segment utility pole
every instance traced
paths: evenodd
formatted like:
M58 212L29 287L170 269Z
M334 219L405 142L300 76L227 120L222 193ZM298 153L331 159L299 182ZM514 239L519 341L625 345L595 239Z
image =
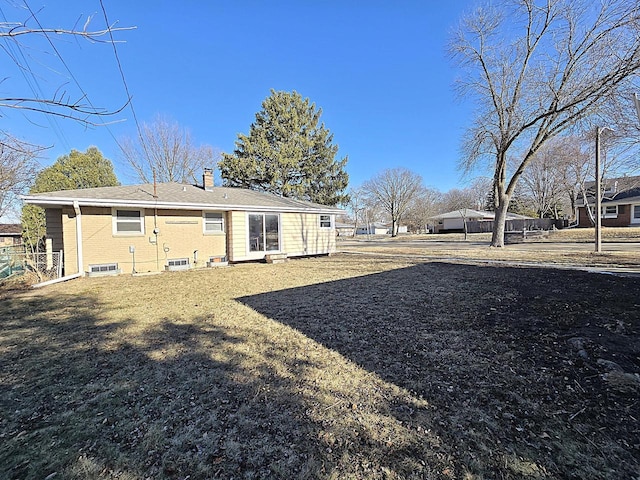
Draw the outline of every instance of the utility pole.
M601 171L600 162L600 138L603 128L599 127L596 127L595 160L595 253L601 253L601 182L600 169Z

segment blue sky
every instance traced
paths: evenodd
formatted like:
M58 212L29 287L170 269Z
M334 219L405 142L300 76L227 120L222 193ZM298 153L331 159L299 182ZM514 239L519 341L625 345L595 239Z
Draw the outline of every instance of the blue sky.
M198 1L143 1L103 0L110 22L122 26L137 26L135 30L117 33L117 50L139 122L150 122L160 113L189 128L195 140L231 153L238 133L246 133L270 90L295 90L323 109L322 119L339 146L339 157L347 155L350 186L355 187L385 168L402 166L421 174L426 185L445 191L465 184L457 167L461 136L470 121L472 105L457 98L453 90L456 71L446 52L447 38L462 14L474 5L473 0L431 1ZM78 98L81 86L93 105L113 110L125 103L126 95L111 46L55 37L56 45L67 66L57 60L49 44L24 39L26 59L37 75L30 81L45 94L56 92ZM44 167L73 148L83 150L94 144L115 164L117 176L124 183L135 183L135 177L120 156L116 140L137 133L131 110L126 108L109 127L86 128L68 120L52 121L41 115L29 115L3 109L0 128L33 143L50 146L40 161ZM43 25L65 27L84 24L88 15L95 15L91 25L97 29L105 23L98 0L65 0L63 9L31 0L27 2ZM6 80L0 84L0 97L31 94L24 78L5 54L0 56ZM2 1L2 14L9 20L22 20L28 16Z

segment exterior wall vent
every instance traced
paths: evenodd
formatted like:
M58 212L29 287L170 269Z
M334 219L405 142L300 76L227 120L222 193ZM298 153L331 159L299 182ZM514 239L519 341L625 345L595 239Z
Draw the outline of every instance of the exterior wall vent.
M122 273L121 269L119 269L117 263L110 263L108 264L97 264L89 265L89 269L88 274L89 277L102 276L113 275L117 275Z
M228 265L228 261L226 256L210 256L207 262L207 267L213 267L224 266Z
M176 259L169 259L167 264L165 270L169 271L173 271L184 270L190 269L190 263L189 258L180 258Z

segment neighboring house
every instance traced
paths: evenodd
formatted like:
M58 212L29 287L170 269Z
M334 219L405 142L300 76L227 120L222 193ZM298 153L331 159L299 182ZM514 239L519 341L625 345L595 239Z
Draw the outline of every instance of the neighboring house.
M485 211L480 211L464 208L466 209L456 210L440 214L429 218L428 220L434 233L437 233L449 231L459 231L464 230L464 222L477 221L493 221L495 216L493 212Z
M344 237L349 236L353 236L354 234L354 224L336 222L335 227L337 236Z
M0 224L0 247L4 247L22 244L22 228L21 224Z
M455 231L464 231L464 223L481 222L493 222L495 218L495 213L490 211L480 211L466 208L444 213L428 218L430 229L435 233L443 233ZM528 220L532 217L511 213L507 213L506 221L517 220Z
M390 227L382 223L376 222L370 223L365 225L359 226L356 231L356 235L384 235L389 234Z
M611 227L640 226L640 176L625 177L603 180L602 187L604 192L601 204L601 225ZM577 218L579 227L593 227L585 202L584 196L580 194L577 200ZM589 182L586 186L587 195L586 200L591 212L595 213L595 182Z
M174 183L169 183L93 188L42 193L23 196L24 203L38 205L45 208L48 244L53 251L63 251L65 275L106 272L152 272L170 268L201 267L227 261L257 260L279 255L296 256L329 254L335 251L335 215L343 213L340 209L239 188L213 187L212 173L205 173L203 182L206 187Z

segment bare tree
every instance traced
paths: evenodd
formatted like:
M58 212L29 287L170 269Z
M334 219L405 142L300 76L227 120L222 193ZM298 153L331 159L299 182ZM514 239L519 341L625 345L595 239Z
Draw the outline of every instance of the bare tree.
M437 190L426 187L422 187L411 201L405 214L404 219L411 231L419 233L427 230L428 219L437 214L438 204L441 194Z
M566 188L567 172L568 160L562 151L562 144L557 137L538 150L523 173L521 183L523 192L530 200L540 219L551 215L556 220L569 198Z
M452 189L442 195L440 207L441 212L458 211L462 218L465 241L467 238L467 226L468 210L478 208L477 202L478 198L477 191L473 188L467 188L463 189Z
M397 236L397 231L400 221L406 213L412 201L418 194L422 187L422 177L416 173L403 168L395 168L393 169L386 169L365 183L363 187L368 193L381 207L389 216L391 221L391 234L393 237Z
M34 178L36 167L35 158L39 149L31 145L27 144L7 135L2 135L0 138L0 217L1 217L17 206L18 196L26 191Z
M470 188L458 189L460 188L454 188L442 194L439 204L439 210L441 213L463 209L478 209L477 201L478 199L475 191Z
M101 125L105 124L102 117L115 115L127 106L129 99L116 109L108 109L94 105L61 55L58 45L63 38L74 38L86 40L90 43L107 43L112 45L117 60L114 34L133 29L136 27L118 27L109 23L106 11L100 0L101 16L105 26L95 29L90 28L94 16L88 16L81 29L77 24L69 28L51 28L45 25L41 17L42 10L33 10L27 1L23 1L15 5L16 12L3 11L3 15L21 17L21 20L0 22L0 39L3 40L2 49L8 58L16 67L16 77L25 78L31 93L27 95L18 91L10 95L0 97L0 111L8 109L40 113L50 116L71 119L87 126ZM41 77L50 78L55 71L65 71L64 76L51 92L46 92L40 81ZM5 69L3 82L11 77ZM6 146L11 147L15 143L9 142Z
M487 199L491 192L493 187L493 179L488 177L481 176L473 179L469 185L465 190L469 190L467 194L473 201L473 208L477 210L486 210Z
M361 187L356 188L351 188L348 193L349 201L347 205L352 214L353 221L354 223L353 236L355 236L357 231L359 221L360 221L363 216L363 213L366 208L365 192Z
M469 94L478 101L479 109L472 127L468 130L464 147L466 156L462 163L463 168L470 170L480 161L488 159L493 163L496 212L491 246L504 246L504 232L507 209L519 179L537 152L546 142L583 121L603 112L626 91L632 78L640 71L640 3L626 0L550 0L543 2L528 0L504 0L476 10L465 17L450 44L451 52L465 70L459 83L462 94ZM512 172L508 170L512 158L520 158ZM629 97L628 108L633 108Z
M212 168L215 164L217 155L212 147L208 145L195 145L189 130L181 127L175 122L158 115L152 124L142 123L140 130L140 136L136 138L125 138L120 144L123 157L132 167L141 181L151 183L154 178L154 172L157 181L166 182L196 182L201 176L204 168Z

